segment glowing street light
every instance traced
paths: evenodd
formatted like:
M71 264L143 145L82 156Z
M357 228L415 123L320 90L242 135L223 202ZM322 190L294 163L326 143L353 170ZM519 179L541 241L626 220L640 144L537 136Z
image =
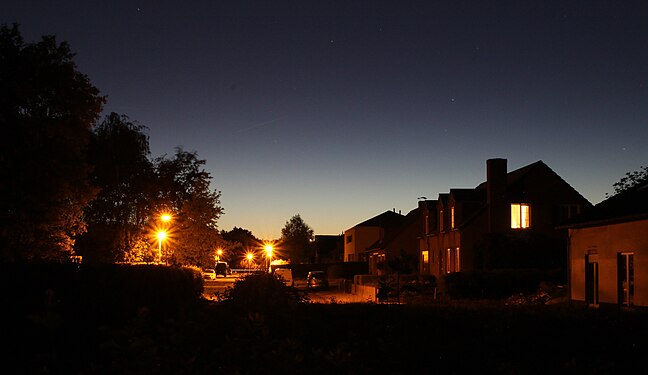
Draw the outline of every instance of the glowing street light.
M172 218L170 214L166 213L164 213L160 215L160 220L164 222L168 222L171 221Z
M217 254L216 256L216 260L219 261L220 261L222 254L223 254L223 250L219 248L216 253Z
M166 231L158 231L157 234L157 236L159 244L159 251L160 261L162 257L162 241L166 239L167 238L167 234Z
M248 262L248 273L250 272L251 264L252 260L254 259L254 255L250 252L249 251L246 255L246 258Z
M273 252L273 248L272 244L267 243L265 246L266 257L268 258L268 265L269 273L271 270L271 265Z

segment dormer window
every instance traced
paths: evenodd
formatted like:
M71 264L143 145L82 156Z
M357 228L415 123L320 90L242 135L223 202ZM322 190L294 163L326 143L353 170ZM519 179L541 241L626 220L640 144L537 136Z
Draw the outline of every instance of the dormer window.
M511 205L511 229L521 229L530 228L530 205L523 203L516 203Z

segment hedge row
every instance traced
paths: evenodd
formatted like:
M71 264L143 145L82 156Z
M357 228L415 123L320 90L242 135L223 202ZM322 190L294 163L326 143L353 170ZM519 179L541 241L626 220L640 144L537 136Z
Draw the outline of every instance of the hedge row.
M142 311L163 316L176 315L199 301L203 288L203 282L200 273L194 269L151 265L111 265L77 266L70 264L22 264L0 265L0 279L2 294L10 303L14 312L21 315L40 314L53 311L74 315L87 319L110 320L122 320L127 319Z
M500 270L450 273L441 277L439 284L440 290L443 295L453 299L479 299L483 298L490 299L500 299L509 297L514 294L525 293L533 293L537 290L541 281L559 284L563 282L564 277L561 271L557 270L533 269L506 269Z

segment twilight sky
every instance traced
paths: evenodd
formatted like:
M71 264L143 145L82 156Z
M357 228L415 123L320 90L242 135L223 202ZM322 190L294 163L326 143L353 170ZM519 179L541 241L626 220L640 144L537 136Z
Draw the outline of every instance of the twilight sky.
M593 203L599 203L625 173L648 164L648 1L450 1L282 1L169 1L107 0L62 1L3 0L0 6L0 23L18 22L27 43L50 33L71 44L79 70L108 98L104 113L117 112L148 127L153 157L173 153L176 145L199 154L213 178L212 187L221 191L225 213L219 222L220 229L245 228L261 239L274 239L291 216L298 213L319 234L336 234L392 207L405 213L416 207L418 196L433 199L452 188L474 187L485 180L486 158L507 157L510 171L541 159Z

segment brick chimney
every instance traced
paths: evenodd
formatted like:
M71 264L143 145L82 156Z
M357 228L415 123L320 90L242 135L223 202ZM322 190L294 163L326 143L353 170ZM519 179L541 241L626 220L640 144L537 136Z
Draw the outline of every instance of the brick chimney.
M487 191L488 217L488 229L491 233L504 231L508 228L510 219L510 211L506 199L507 175L507 160L501 158L487 159L487 179L486 183Z

